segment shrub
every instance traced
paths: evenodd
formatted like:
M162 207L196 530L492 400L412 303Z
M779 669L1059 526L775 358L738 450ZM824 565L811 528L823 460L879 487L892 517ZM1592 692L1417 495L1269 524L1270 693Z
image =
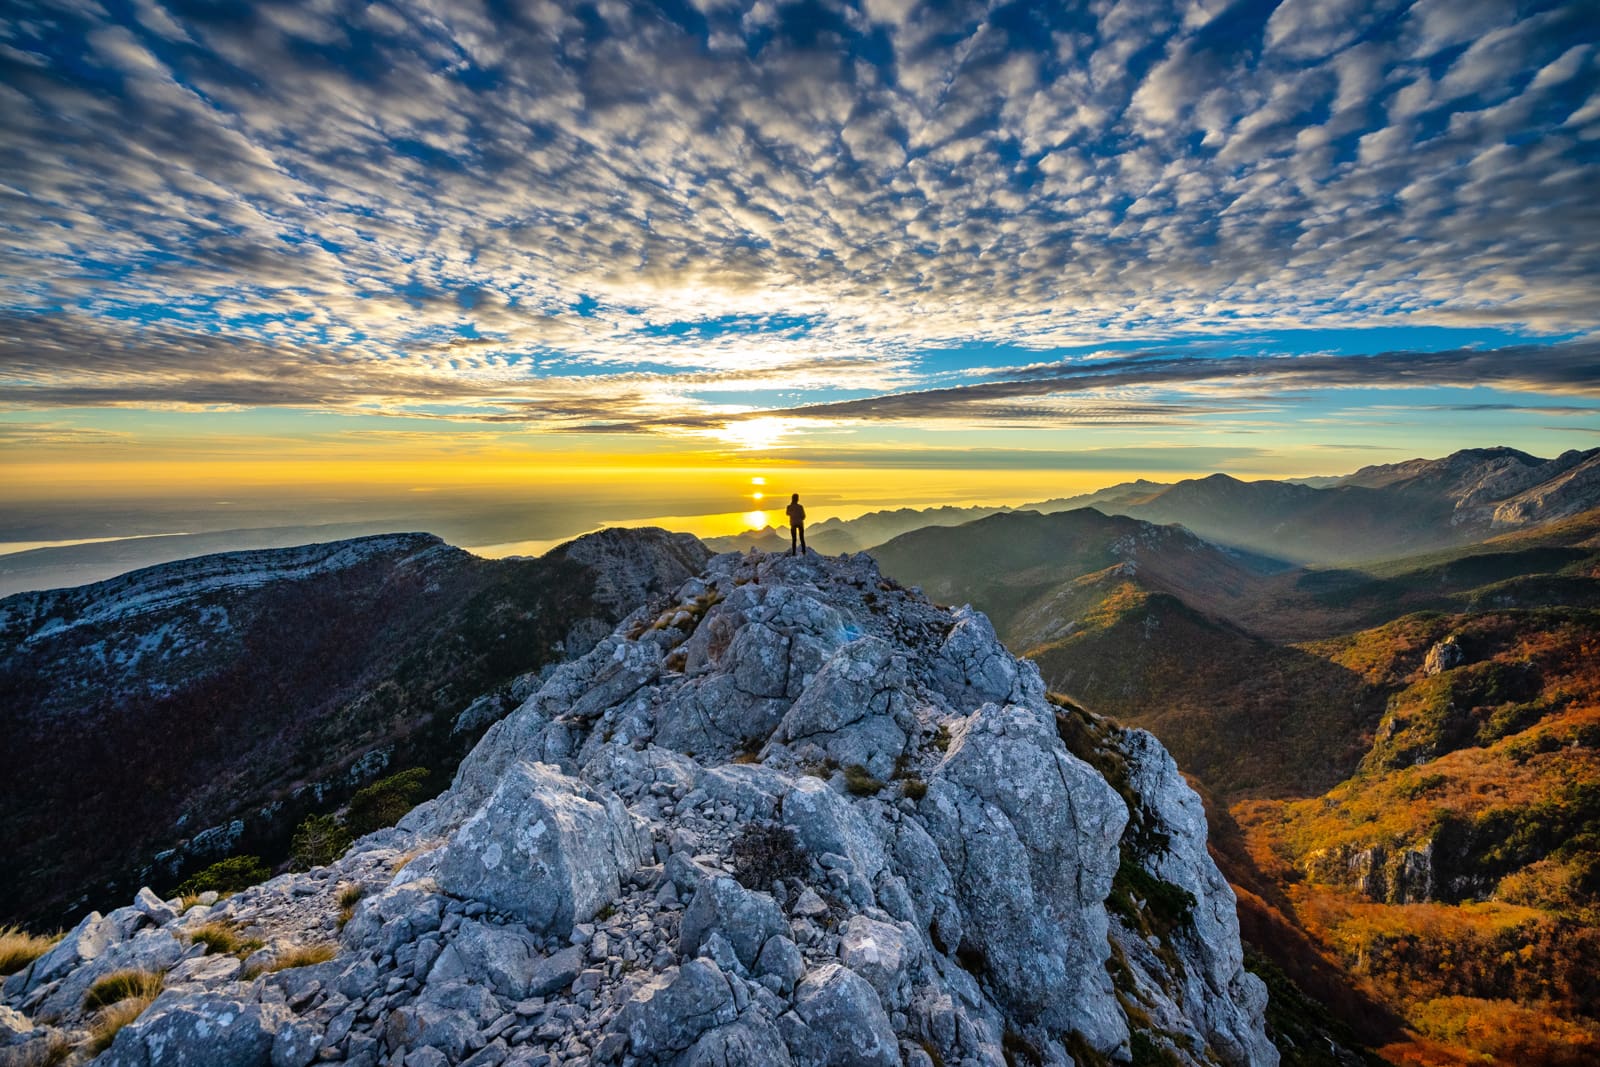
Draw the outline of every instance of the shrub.
M730 845L731 864L737 880L748 889L769 890L776 880L804 879L809 872L809 863L805 850L792 830L780 825L749 824L735 836Z
M291 866L298 871L329 863L341 856L351 843L351 833L331 815L310 815L300 823L293 836L291 844Z
M1107 901L1108 906L1126 919L1137 929L1163 938L1179 927L1190 922L1197 902L1193 895L1181 887L1165 881L1151 874L1124 852Z
M110 973L96 980L90 987L85 996L83 1006L86 1010L105 1007L132 998L143 997L152 1001L161 991L164 984L164 974L156 971L133 969L122 969Z
M227 858L204 868L180 884L174 894L181 897L194 896L207 891L215 891L219 893L232 893L265 881L271 877L271 871L257 855L242 855Z
M907 776L900 781L900 788L902 795L915 801L923 798L928 790L927 782L915 776Z
M875 777L864 767L858 764L852 764L844 767L844 773L846 789L854 795L863 796L874 795L883 789L885 783Z
M0 927L0 976L14 974L48 951L64 936L62 932L46 935L31 934L15 926Z
M429 771L420 767L405 770L368 785L355 793L348 805L345 816L345 826L351 835L358 837L395 824L420 802L427 798Z
M216 920L196 927L187 933L191 942L205 945L211 952L234 955L242 958L262 947L264 943L256 938L245 937L236 925L225 920Z
M746 737L741 742L739 750L733 757L732 762L740 764L751 764L759 762L759 754L766 741L766 737L758 734Z

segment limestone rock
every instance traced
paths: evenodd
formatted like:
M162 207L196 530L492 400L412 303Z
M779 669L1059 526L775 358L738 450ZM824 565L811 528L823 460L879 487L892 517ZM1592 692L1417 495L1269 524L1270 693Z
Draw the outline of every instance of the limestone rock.
M103 1067L191 1067L203 1063L227 1064L233 1067L265 1067L271 1063L275 1035L288 1021L287 1010L218 994L162 995L134 1021L118 1032L109 1050L95 1062Z
M1425 657L1423 668L1424 675L1431 676L1439 674L1465 663L1465 655L1461 647L1454 638L1447 638L1430 647Z
M748 891L731 877L717 877L703 881L696 890L683 917L678 949L684 957L693 958L712 933L720 933L728 942L743 965L752 969L763 947L770 938L789 932L780 909L768 894Z
M978 709L959 733L933 777L925 804L929 833L937 841L964 913L965 939L985 961L987 972L1022 1017L1052 1028L1075 1028L1100 1050L1115 1049L1128 1033L1104 964L1109 954L1104 903L1119 863L1118 844L1128 814L1122 800L1097 772L1065 750L1047 708L989 703Z
M638 867L643 857L639 831L620 799L608 790L594 788L547 765L523 763L510 767L485 805L458 830L438 861L436 879L445 892L478 900L520 917L536 930L566 932L574 922L585 921L618 895L621 879Z
M727 977L714 962L697 958L675 970L669 970L643 986L623 1008L614 1024L615 1030L626 1037L630 1052L641 1058L664 1058L689 1048L709 1029L731 1023L737 1016L733 992Z
M830 1067L895 1067L899 1062L898 1044L889 1020L876 993L867 981L842 964L828 964L808 974L795 992L795 1010L817 1040L822 1062Z

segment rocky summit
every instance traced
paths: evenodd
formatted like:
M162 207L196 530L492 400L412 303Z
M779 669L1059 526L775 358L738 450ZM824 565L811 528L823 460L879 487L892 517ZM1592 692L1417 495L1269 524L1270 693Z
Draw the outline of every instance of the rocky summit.
M720 555L672 596L637 610L587 655L558 667L464 759L449 789L327 866L279 877L226 899L162 900L146 889L127 907L86 916L54 949L4 982L0 1052L8 1062L88 1062L125 1067L220 1065L611 1065L858 1067L1156 1062L1261 1066L1279 1060L1264 1031L1265 986L1243 968L1233 893L1207 855L1202 804L1152 735L1119 729L1049 697L1033 664L1012 658L980 612L942 608L882 577L870 556L789 558L756 553Z

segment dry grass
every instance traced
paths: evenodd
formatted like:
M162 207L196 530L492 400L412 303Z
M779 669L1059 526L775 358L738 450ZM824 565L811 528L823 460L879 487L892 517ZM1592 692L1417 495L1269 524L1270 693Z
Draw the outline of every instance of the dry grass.
M247 968L242 977L249 980L264 974L324 963L334 958L338 951L337 946L331 943L319 943L315 944L294 946L279 953L263 964Z
M90 1028L87 1044L93 1054L98 1055L110 1047L119 1031L139 1017L155 999L153 995L148 997L140 996L124 999L101 1010Z
M147 1001L152 1000L160 993L164 985L164 974L156 971L136 969L124 969L112 972L95 981L86 993L83 1005L85 1009L103 1008L130 999L142 998Z
M359 883L350 883L341 887L336 897L336 901L339 907L338 927L341 931L353 916L356 904L365 896L367 891L365 886Z
M3 1061L13 1067L55 1067L68 1061L75 1047L74 1043L62 1033L56 1032L44 1043L31 1043L21 1052L14 1048L6 1050L6 1054L13 1058Z
M195 907L204 906L200 899L201 893L189 893L179 896L179 913L183 914ZM229 893L218 893L217 898L213 905L218 904L235 894Z
M50 950L64 935L63 930L47 935L30 934L16 926L2 926L0 930L0 975L10 975L20 970Z
M397 872L431 849L427 847L417 847L399 855L393 862L390 868L391 872Z
M189 931L188 936L191 942L205 944L210 952L235 955L241 959L265 945L260 939L245 937L236 925L226 920L215 920L201 925Z

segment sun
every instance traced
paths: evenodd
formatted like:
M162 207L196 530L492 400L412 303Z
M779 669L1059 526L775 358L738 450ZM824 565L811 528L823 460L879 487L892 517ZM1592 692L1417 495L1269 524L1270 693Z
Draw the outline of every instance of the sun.
M745 513L742 517L743 522L748 529L757 530L766 528L768 524L766 512L757 510Z
M742 450L750 451L771 449L780 445L784 438L794 433L799 420L767 416L731 423L713 433Z

